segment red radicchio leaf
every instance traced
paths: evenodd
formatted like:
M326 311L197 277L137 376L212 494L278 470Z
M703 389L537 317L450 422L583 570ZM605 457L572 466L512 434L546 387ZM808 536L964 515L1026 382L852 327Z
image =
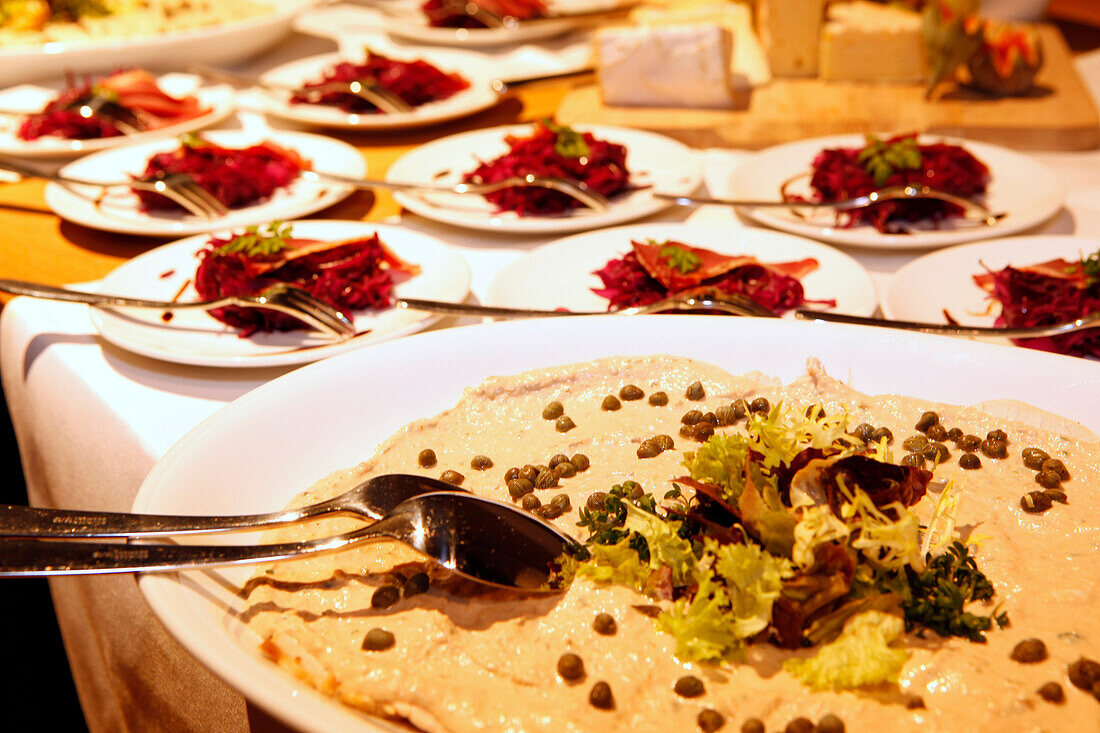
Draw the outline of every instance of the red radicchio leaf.
M866 493L877 507L882 508L896 501L907 507L917 503L925 494L933 473L924 469L885 463L866 456L850 456L838 460L825 468L821 474L824 480L824 489L831 511L839 516L841 503L846 501L838 486L837 477L843 477L844 484L851 489L858 487Z

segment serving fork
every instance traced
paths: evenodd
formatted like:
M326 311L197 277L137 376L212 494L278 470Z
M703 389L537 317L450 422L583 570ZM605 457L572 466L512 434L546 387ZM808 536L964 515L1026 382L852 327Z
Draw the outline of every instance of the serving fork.
M281 283L270 286L254 296L232 296L206 301L161 301L79 291L47 285L0 278L0 292L60 301L83 303L99 307L125 307L152 309L164 311L191 310L207 311L226 306L269 309L295 317L326 336L344 340L356 334L354 324L337 309L319 300L301 288Z
M375 79L365 78L347 82L334 81L312 86L296 86L271 82L260 77L235 73L204 66L194 65L188 68L192 72L213 80L219 80L239 85L244 84L294 96L301 96L309 98L318 97L331 93L346 93L354 95L374 105L384 112L394 114L408 114L415 108L398 95L382 85Z
M190 175L179 173L161 174L148 178L141 178L123 182L113 182L93 180L65 174L47 172L6 159L0 159L0 168L16 173L25 178L37 178L64 184L106 188L126 187L160 194L170 199L194 215L210 220L224 216L229 212L228 207L195 181Z
M953 204L963 208L966 215L979 223L987 226L995 224L1007 216L1007 212L994 212L979 202L925 185L911 184L885 187L868 194L837 201L825 202L786 200L765 200L731 199L676 195L667 193L653 192L653 197L682 205L715 204L749 208L787 208L832 209L838 211L850 211L893 200L934 199Z

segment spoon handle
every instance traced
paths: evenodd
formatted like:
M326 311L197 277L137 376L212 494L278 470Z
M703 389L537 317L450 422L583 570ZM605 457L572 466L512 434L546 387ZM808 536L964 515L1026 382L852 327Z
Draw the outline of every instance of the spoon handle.
M370 526L336 536L309 541L260 545L199 545L151 543L147 544L129 544L72 540L16 539L0 540L0 577L20 577L141 572L159 572L290 559L317 553L334 551L368 540L390 536L390 522L384 520Z

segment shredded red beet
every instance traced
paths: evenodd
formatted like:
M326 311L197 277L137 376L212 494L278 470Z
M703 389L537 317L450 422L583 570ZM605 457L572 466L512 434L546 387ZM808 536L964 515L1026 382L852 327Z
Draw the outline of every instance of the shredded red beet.
M267 198L296 179L301 171L310 168L309 163L293 151L267 141L242 149L225 148L201 138L192 138L173 151L156 154L149 161L142 178L147 179L166 174L183 173L191 176L197 183L230 208L247 206ZM134 189L144 209L180 209L178 204L160 194Z
M16 133L21 139L29 141L45 136L53 136L69 139L92 139L124 135L111 118L119 115L132 126L142 131L159 129L195 118L209 111L193 96L175 98L160 89L155 78L147 70L131 69L116 72L95 83L88 79L79 84L70 78L67 88L40 112L28 116ZM77 110L97 97L106 100L105 114L94 114L85 118Z
M337 242L318 242L310 240L287 240L286 249L266 255L219 251L230 239L212 239L201 253L194 286L202 299L239 295L254 295L273 284L286 283L300 286L319 299L334 306L350 318L354 310L387 308L392 304L392 289L396 283L419 272L419 267L402 261L375 235ZM216 319L241 330L242 338L257 332L285 331L306 328L305 324L290 316L266 309L225 307L210 312Z
M964 197L975 198L984 195L990 177L988 167L961 146L938 143L917 146L920 152L920 165L915 168L899 168L883 180L876 181L858 158L862 148L839 148L823 150L814 160L810 184L818 201L836 201L864 195L886 186L922 184ZM929 199L886 201L849 212L838 212L838 224L845 226L868 224L885 233L900 233L904 231L903 223L921 221L940 222L964 214L963 208L946 202ZM902 135L884 141L888 144L916 136Z
M807 301L799 277L817 268L818 262L812 259L788 263L764 264L749 256L727 256L677 242L647 243L634 241L632 245L634 249L621 258L611 260L595 273L600 279L604 287L592 291L609 301L609 310L650 304L673 295L698 296L741 293L778 314L808 303L835 306L835 300ZM693 278L670 265L666 257L660 265L653 252L665 252L669 246L683 249L695 255L699 264L699 277Z
M413 107L446 99L469 87L469 82L458 73L446 73L424 60L402 61L371 53L363 64L347 62L340 63L327 71L321 79L305 84L306 89L334 82L351 82L364 79L374 79L381 86L396 94ZM354 94L339 92L309 98L299 95L290 98L292 103L309 103L335 106L352 113L382 113L375 105Z
M491 161L482 164L463 177L463 181L472 183L495 182L514 176L530 175L571 178L585 183L592 189L609 197L626 190L629 180L629 173L626 167L626 147L597 139L590 133L581 133L544 121L537 124L531 137L508 136L505 141L510 146L510 151ZM583 206L579 202L566 194L551 189L536 187L509 187L484 196L502 211L515 211L519 216L556 214Z
M431 26L438 27L467 28L486 28L485 24L461 11L461 6L453 0L427 0L420 7ZM519 20L526 20L545 16L547 8L543 0L476 0L479 7L503 17L509 16Z
M1018 268L1010 267L974 276L976 282L990 293L990 298L1000 303L1002 311L995 322L998 327L1026 327L1051 324L1075 319L1100 311L1100 278L1086 270L1085 262L1095 261L1100 264L1100 251L1089 260L1075 263L1061 260ZM1013 340L1017 345L1040 350L1088 358L1100 358L1100 327L1055 336Z

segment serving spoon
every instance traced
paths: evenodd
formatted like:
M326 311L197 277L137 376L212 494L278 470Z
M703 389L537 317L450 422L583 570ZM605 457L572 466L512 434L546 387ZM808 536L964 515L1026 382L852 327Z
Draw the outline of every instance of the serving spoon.
M75 540L7 539L0 542L0 577L15 577L170 571L291 559L323 552L330 552L377 540L397 540L422 553L438 566L484 590L518 590L528 593L553 593L562 591L553 582L558 561L580 549L579 543L547 523L509 505L467 493L450 491L424 494L402 501L384 518L368 526L331 537L307 541L253 545L212 545L115 543Z

